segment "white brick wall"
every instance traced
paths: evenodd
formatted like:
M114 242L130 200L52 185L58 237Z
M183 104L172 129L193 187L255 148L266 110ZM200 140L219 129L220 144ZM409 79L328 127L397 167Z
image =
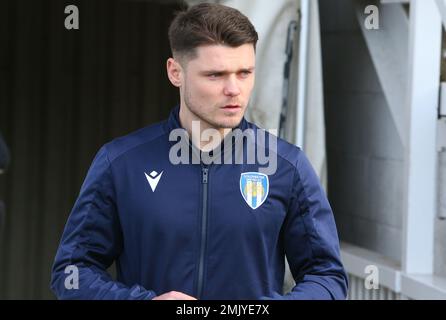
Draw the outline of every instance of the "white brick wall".
M400 262L402 253L403 181L404 151L365 42L357 24L352 2L348 0L320 0L321 34L323 54L324 91L327 143L328 171L328 194L333 207L341 240L378 252ZM437 219L435 230L435 273L446 277L446 220ZM446 216L446 152L439 161L438 178L438 211Z
M325 95L327 132L328 172L328 194L334 210L341 239L380 253L397 260L401 260L402 219L403 147L393 121L364 40L358 27L352 6L350 1L340 1L324 0L320 2Z

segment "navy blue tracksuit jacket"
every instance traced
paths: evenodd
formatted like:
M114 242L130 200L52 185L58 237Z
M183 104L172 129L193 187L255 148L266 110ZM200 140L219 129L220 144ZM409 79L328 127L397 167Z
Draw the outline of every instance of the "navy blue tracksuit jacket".
M176 106L167 121L153 125L107 143L98 152L90 168L68 220L56 256L52 271L51 288L59 299L149 299L173 289L201 299L346 299L347 279L340 259L339 242L332 211L317 177L305 155L299 148L280 139L277 142L277 170L269 176L259 173L260 164L256 163L228 164L172 164L169 158L169 151L176 142L169 140L169 133L174 129L181 129ZM282 295L286 254L296 285L290 293ZM243 119L239 125L239 129L263 130ZM112 279L106 270L115 260L118 278ZM76 274L73 269L77 270L78 286L67 286Z

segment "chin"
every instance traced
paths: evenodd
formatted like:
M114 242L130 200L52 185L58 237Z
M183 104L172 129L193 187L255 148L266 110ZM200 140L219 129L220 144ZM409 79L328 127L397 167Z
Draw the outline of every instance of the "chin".
M232 119L229 121L221 121L219 124L218 122L218 127L223 128L234 128L238 126L241 120L241 118L239 119Z

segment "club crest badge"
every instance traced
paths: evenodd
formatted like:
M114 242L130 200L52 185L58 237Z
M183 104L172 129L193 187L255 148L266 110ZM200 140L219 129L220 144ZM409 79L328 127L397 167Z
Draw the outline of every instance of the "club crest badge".
M262 173L252 172L241 173L240 180L240 190L243 197L245 201L252 209L256 209L261 206L266 199L268 195L269 189L269 181L268 176Z

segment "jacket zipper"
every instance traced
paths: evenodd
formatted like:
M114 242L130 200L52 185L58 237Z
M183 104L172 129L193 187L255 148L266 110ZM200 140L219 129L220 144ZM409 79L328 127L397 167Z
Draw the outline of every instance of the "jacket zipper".
M197 295L197 299L201 299L203 289L204 275L204 258L206 245L207 223L207 218L208 184L208 167L202 167L202 183L203 189L202 208L202 212L201 235L201 243L199 264L198 275Z

